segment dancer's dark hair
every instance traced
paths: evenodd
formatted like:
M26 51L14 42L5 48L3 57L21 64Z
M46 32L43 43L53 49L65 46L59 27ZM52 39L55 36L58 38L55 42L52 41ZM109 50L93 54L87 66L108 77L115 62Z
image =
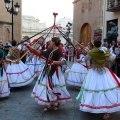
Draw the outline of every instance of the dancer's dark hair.
M95 39L94 42L94 46L98 48L99 47L100 47L102 43L101 40Z
M58 37L53 37L52 40L52 42L54 42L56 46L59 46L61 42L60 38Z

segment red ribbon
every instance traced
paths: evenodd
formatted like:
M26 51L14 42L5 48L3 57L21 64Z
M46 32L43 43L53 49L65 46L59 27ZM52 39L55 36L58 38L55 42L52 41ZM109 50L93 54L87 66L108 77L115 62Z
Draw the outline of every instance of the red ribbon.
M59 46L64 54L67 56L68 56L66 52L62 46L61 43Z
M89 69L89 67L80 63L81 62L77 62L86 68Z
M115 75L113 71L109 68L108 69L117 83L120 88L120 83L118 79Z
M45 59L43 60L47 60L47 59L42 56L37 52L29 48L31 47L28 45L27 44L27 48L28 48L30 52L34 54L40 58ZM49 61L53 62L52 61L52 60L48 60Z
M41 38L44 36L40 36L39 38L35 39L31 42L28 44L31 45L35 43Z
M52 85L50 81L50 79L48 79L47 84L48 89L59 98L59 95L61 95L61 93L57 92L54 91Z

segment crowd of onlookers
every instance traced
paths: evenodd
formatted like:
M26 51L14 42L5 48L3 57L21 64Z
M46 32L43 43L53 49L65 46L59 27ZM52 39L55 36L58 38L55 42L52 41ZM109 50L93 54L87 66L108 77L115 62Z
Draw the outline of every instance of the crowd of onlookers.
M109 66L115 74L119 77L120 77L120 40L114 41L116 40L112 40L112 42L113 43L109 44L106 42L103 43L103 46L107 48L110 53L114 53L116 55L116 59L112 62L109 64ZM76 43L75 47L76 49L75 50L75 54L74 51L73 47L69 44L67 43L68 44L64 44L64 48L66 52L68 55L69 56L65 56L66 58L66 60L71 61L73 60L74 62L74 58L76 56L78 58L81 51L79 51L79 44L81 44L83 46L89 49L90 50L95 46L91 43L93 42L89 42L87 46L84 46L84 43L82 42L77 45ZM73 56L73 59L70 58L72 58Z
M11 46L12 46L11 42L6 42L5 46L2 41L1 39L0 41L0 48L5 50L6 52L7 53L8 53Z
M110 67L114 73L116 73L119 78L120 76L120 40L114 41L116 40L112 40L112 42L110 46L108 43L104 43L104 45L108 50L111 54L113 52L116 56L115 62L114 60L111 64L110 62Z
M17 41L15 40L11 40L13 41L6 42L6 45L3 44L2 40L0 40L0 49L2 49L6 52L6 56L7 55L11 47L16 46L17 45ZM26 45L25 47L25 42L23 43L19 45L18 45L17 49L19 49L20 53L20 57L25 54L25 53L27 50ZM26 55L20 60L24 63L26 62ZM21 41L22 41L22 40L21 39Z
M116 56L115 62L114 60L112 63L110 63L109 67L111 68L113 72L117 74L118 77L120 77L120 40L114 41L116 40L112 40L112 42L110 46L107 42L103 43L103 46L107 48L110 53L111 53L113 52ZM80 52L78 48L79 48L79 45L76 44L75 47L77 49L74 49L69 43L65 43L67 44L62 45L65 51L66 56L65 54L65 56L66 60L70 61L74 61L74 58L77 56L78 57L80 53L78 52ZM4 46L2 40L0 40L0 48L5 50L7 54L9 51L10 47L12 47L12 42L17 42L14 40L10 42L6 42L6 46L5 44ZM27 51L26 46L23 44L25 43L21 44L18 46L18 48L20 51L21 56ZM90 42L87 47L89 48L87 49L91 49L93 48L93 44ZM27 62L26 61L26 57L25 55L22 59L23 63ZM84 46L84 43L83 42L79 43L83 46Z

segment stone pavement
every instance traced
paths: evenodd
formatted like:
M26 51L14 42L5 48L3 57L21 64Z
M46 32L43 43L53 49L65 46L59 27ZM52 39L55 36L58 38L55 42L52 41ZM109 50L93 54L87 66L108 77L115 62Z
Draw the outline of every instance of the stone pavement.
M87 113L80 111L79 110L79 102L75 99L77 95L79 92L80 91L71 86L67 85L67 88L71 95L73 99L73 101L68 103L63 106L61 106L59 110L55 111L51 111L45 112L43 111L44 107L37 104L33 98L31 98L31 93L36 81L35 79L32 83L26 86L19 88L13 88L11 89L11 93L9 97L0 99L0 120L102 120L102 115L104 114L95 114ZM112 113L109 120L120 120L120 112L115 112L117 113ZM73 65L71 64L73 63L69 62L69 66ZM67 74L65 74L65 77L67 77Z

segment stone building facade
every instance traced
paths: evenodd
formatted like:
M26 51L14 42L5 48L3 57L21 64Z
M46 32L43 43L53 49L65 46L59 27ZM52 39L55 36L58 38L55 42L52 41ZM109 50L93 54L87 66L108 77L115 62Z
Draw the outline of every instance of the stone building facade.
M101 33L100 34L102 35L101 31L102 33L103 31L102 32L103 24L103 8L104 0L74 0L73 3L74 10L73 11L73 38L78 41L80 42L80 41L85 43L86 46L87 44L87 43L93 40L95 36L93 35L96 34L96 31Z
M0 11L1 9L0 16L0 39L3 41L4 45L7 41L12 40L12 15L8 12L7 11L5 7L5 5L4 0L0 0ZM14 0L14 4L16 4L16 2L18 2L20 6L19 12L17 16L14 16L14 21L13 19L14 23L14 39L18 41L22 40L21 39L21 22L22 8L22 0Z
M24 38L26 36L31 37L43 30L45 30L47 28L46 23L41 23L39 19L37 19L33 16L27 15L22 15L22 38ZM32 40L30 41L34 40L34 39L39 37L41 35L38 35L36 36L30 39Z
M103 24L104 28L103 26L103 37L104 39L107 38L107 33L110 29L109 26L109 22L111 22L111 21L115 23L118 27L118 35L117 39L120 39L120 0L105 0L104 3L104 9L102 10L104 10L103 14L104 12L103 22L104 20Z
M61 43L65 44L66 42L66 41L57 29L54 30L53 28L50 32L50 30L46 30L45 29L47 29L46 23L41 23L39 19L36 19L34 16L24 15L22 17L22 37L23 39L26 35L27 36L32 39L29 40L32 41L37 38L38 38L43 35L44 35L43 37L45 38L45 42L50 41L53 36L57 36L60 37L61 41ZM67 33L67 29L66 26L68 23L69 21L72 24L72 20L68 18L64 18L66 17L59 19L56 23L56 24L63 33ZM72 25L70 31L69 36L69 37L72 41L73 37L73 32ZM38 33L42 31L44 30L46 31L42 32L41 34L38 34ZM39 35L35 35L37 36L34 35L37 34Z

